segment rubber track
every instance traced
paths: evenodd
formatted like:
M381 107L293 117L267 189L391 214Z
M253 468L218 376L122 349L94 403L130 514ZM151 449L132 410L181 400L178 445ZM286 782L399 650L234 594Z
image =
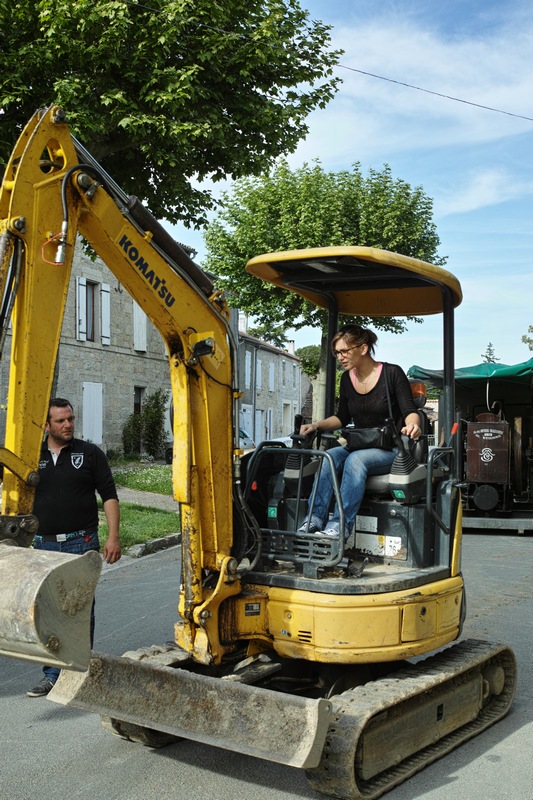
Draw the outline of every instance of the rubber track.
M513 652L507 646L476 640L465 640L438 654L387 677L356 688L332 698L334 716L326 740L320 765L315 769L305 771L309 782L315 790L330 796L351 800L362 798L373 800L396 786L503 717L510 707L514 695L516 682L516 662ZM405 701L415 700L417 696L443 685L459 681L470 670L478 671L490 664L503 667L506 682L500 696L493 695L474 720L367 781L358 778L355 772L355 756L360 737L369 721L376 715Z

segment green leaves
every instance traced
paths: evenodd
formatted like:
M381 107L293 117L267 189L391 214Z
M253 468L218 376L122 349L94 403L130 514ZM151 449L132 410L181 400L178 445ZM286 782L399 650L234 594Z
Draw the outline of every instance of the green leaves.
M245 272L244 266L251 257L264 253L318 246L363 245L387 249L439 264L445 263L437 254L439 239L432 218L432 200L425 196L421 187L413 188L403 180L393 178L390 167L386 165L380 171L372 169L364 176L358 163L349 171L325 172L318 161L292 171L285 160L281 160L273 171L261 177L240 179L223 197L219 214L207 228L205 237L208 253L206 267L219 277L219 285L225 289L236 307L255 316L259 325L295 327L310 325L322 329L326 315L301 298L269 284L264 284ZM396 319L372 320L373 326L384 330L403 331L404 323ZM369 324L369 319L359 319L359 324Z
M237 177L267 171L278 156L292 151L307 130L306 118L310 111L331 99L338 81L330 73L340 54L331 50L328 26L312 21L296 0L152 0L147 4L108 0L22 0L0 6L0 94L3 99L0 114L0 159L5 163L20 131L37 107L54 103L64 104L73 131L123 188L146 201L156 216L199 224L205 221L205 212L214 202L208 190L190 187L190 179Z

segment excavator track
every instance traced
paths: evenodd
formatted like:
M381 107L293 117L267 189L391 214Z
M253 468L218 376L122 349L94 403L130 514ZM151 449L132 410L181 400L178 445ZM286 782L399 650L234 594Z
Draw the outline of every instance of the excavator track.
M350 800L377 798L497 721L507 713L514 695L516 682L516 663L513 651L504 645L474 640L465 640L449 649L387 677L350 690L332 699L332 717L319 766L306 771L308 781L314 789L327 795Z

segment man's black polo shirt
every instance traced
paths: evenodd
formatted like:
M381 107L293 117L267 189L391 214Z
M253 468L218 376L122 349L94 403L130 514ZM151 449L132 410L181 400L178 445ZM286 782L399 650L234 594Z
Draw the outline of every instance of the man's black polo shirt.
M36 492L33 511L39 521L38 535L46 535L68 533L83 529L93 531L98 528L98 509L95 491L99 494L103 502L109 499L118 499L115 484L106 456L96 445L74 438L71 443L61 449L55 465L46 440L43 444L39 469L39 482Z

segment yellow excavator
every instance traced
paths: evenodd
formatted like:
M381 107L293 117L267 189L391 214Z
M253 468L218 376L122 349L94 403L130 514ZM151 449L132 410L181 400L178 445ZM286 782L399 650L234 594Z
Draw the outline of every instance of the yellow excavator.
M339 315L392 316L442 314L444 377L438 443L430 447L424 435L412 449L401 438L390 475L369 479L353 533L336 537L298 530L313 496L313 477L327 464L335 436L311 442L294 431L292 446L268 440L246 455L238 448L239 390L235 341L225 297L135 197L127 197L70 132L63 109L56 106L38 111L24 129L8 163L0 193L0 264L3 331L11 324L12 342L5 445L0 451L4 472L0 534L0 653L63 668L49 699L101 714L104 726L123 738L157 747L184 737L302 768L314 789L337 798L375 798L502 717L511 705L516 683L515 655L506 645L459 639L465 616L465 589L461 569L461 497L455 469L453 329L454 309L462 300L460 284L450 272L409 257L367 247L332 247L260 255L245 266L257 278L298 294L328 312L330 335L337 329ZM32 512L40 452L75 244L81 234L159 329L168 349L174 413L173 488L182 514L182 574L176 578L177 618L172 646L152 644L119 657L89 652L89 614L101 564L95 552L79 557L33 550L30 546L37 524ZM324 417L334 411L335 364L330 358Z

